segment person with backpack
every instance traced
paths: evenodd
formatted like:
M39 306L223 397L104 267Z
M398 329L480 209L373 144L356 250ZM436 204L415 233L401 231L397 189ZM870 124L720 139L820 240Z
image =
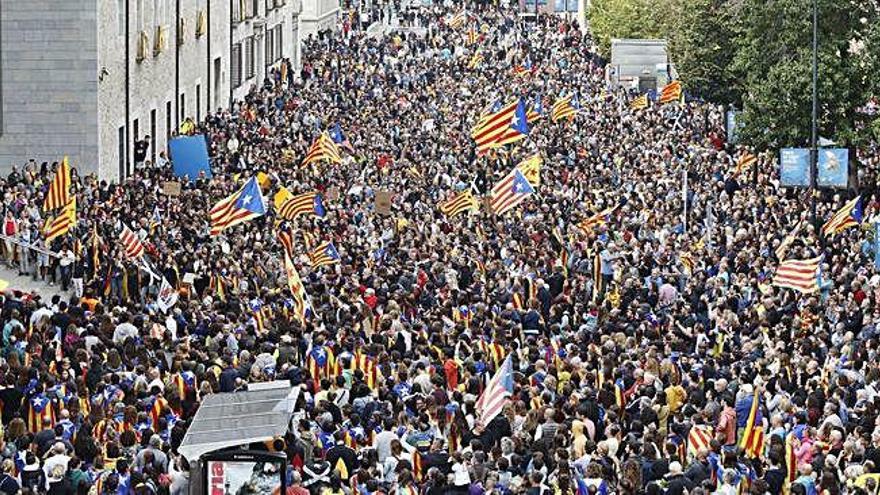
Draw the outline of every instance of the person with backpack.
M40 493L44 492L46 488L46 479L45 474L36 456L31 452L27 452L25 456L25 467L20 471L21 489L28 488L33 492Z

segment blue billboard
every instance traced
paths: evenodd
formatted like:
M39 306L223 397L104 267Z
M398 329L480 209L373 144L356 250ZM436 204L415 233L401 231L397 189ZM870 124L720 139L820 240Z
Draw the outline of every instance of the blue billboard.
M183 136L177 137L169 141L169 146L174 175L179 178L187 177L191 180L197 180L203 171L207 178L211 178L212 174L206 141L204 135L198 134L193 136Z
M848 149L844 148L830 148L828 149L820 149L818 153L818 167L817 182L819 187L829 187L846 188L848 184L849 169L848 168Z
M780 179L782 186L789 187L806 187L810 186L810 150L803 148L783 148L780 152Z
M554 11L558 13L563 12L578 12L578 0L555 0L554 5Z

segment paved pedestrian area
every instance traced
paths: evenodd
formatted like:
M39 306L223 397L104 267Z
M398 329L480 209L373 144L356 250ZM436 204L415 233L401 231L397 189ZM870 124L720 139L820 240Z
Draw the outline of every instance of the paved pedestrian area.
M54 295L64 293L59 286L51 286L44 282L40 281L36 281L31 277L19 276L17 270L8 268L4 265L0 265L0 279L9 283L8 288L14 290L20 290L24 292L30 292L35 291L40 294L43 298L49 298Z

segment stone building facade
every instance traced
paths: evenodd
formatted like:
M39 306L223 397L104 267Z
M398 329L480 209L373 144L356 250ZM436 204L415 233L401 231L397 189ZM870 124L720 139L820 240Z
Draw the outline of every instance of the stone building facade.
M151 136L147 159L155 160L159 152L166 149L169 134L187 117L200 121L211 111L227 107L286 58L299 68L302 0L28 0L24 2L0 2L0 173L33 158L38 162L58 160L66 154L81 173L97 172L102 179L117 180L130 174L133 166L133 142ZM304 0L308 2L335 2L339 0Z

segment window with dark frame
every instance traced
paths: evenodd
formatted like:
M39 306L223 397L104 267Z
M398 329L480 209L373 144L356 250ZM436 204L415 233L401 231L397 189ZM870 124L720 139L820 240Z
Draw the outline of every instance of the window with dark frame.
M243 18L243 13L241 9L242 5L238 0L232 0L232 24L236 24L240 23Z
M172 126L172 101L166 101L165 109L166 113L166 146L170 139L174 130Z
M245 39L246 65L247 70L246 74L245 79L252 79L255 75L255 45L253 36Z
M157 127L157 110L153 108L150 112L150 145L151 161L155 166L156 160L156 141Z
M274 49L275 59L273 59L277 62L283 58L283 42L282 44L283 36L283 23L280 23L274 28L275 34L274 33L275 51Z
M125 157L126 145L125 126L120 126L118 129L118 176L119 180L123 180L125 177Z
M274 35L274 30L270 29L266 31L265 40L265 46L264 50L265 54L265 66L270 66L274 60L273 53L274 47L274 43L273 39Z
M241 43L237 43L232 47L231 60L231 87L234 89L240 87L242 80L242 50Z

